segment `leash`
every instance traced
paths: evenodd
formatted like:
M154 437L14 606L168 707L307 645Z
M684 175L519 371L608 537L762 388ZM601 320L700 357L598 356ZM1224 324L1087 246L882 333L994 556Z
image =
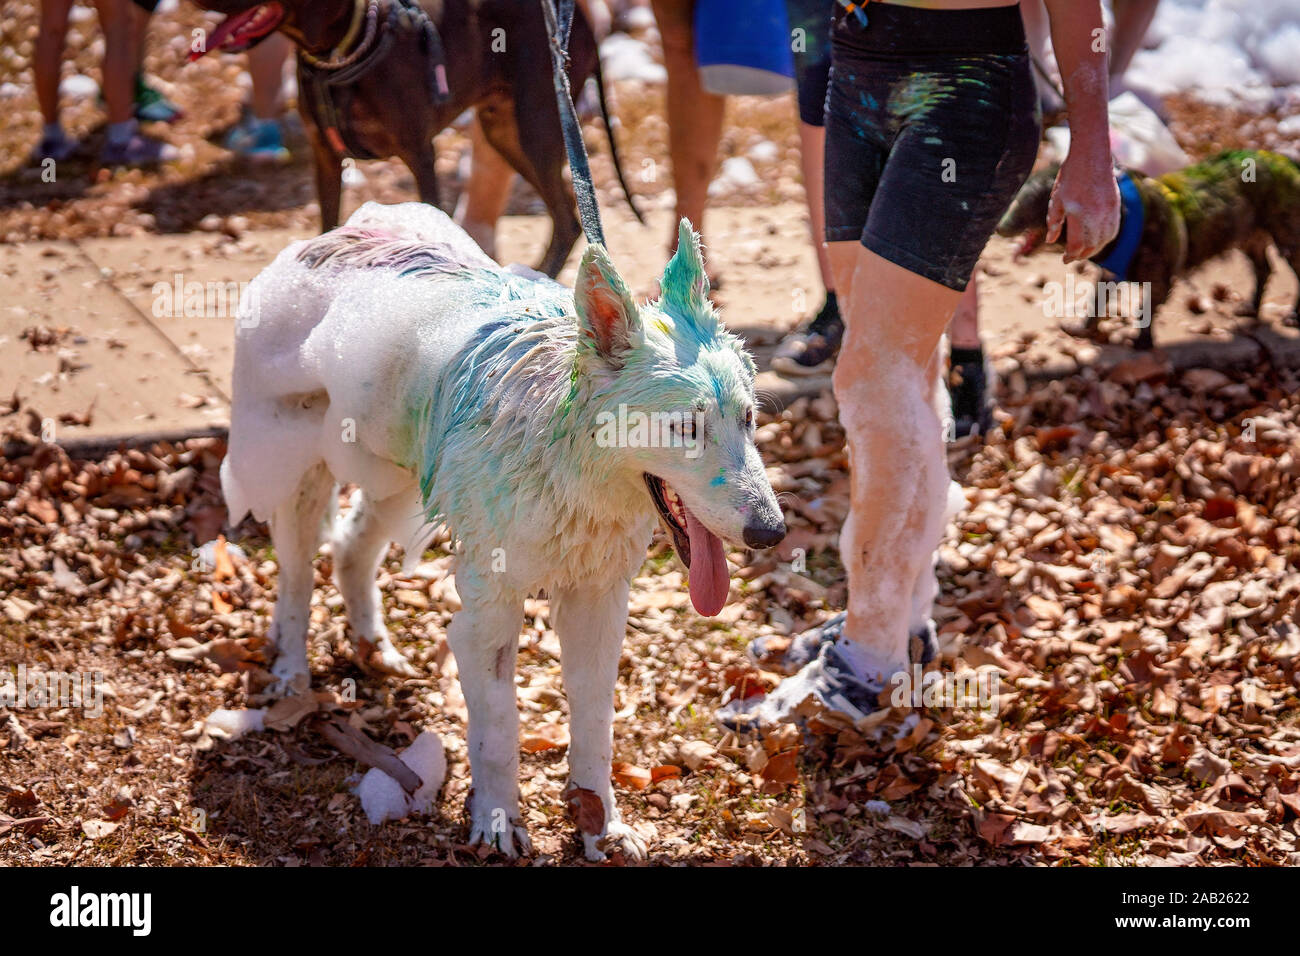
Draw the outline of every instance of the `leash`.
M570 60L568 49L570 31L576 0L540 0L546 22L553 69L553 78L566 152L568 157L579 220L588 243L604 246L605 240L587 154L571 92L568 75Z

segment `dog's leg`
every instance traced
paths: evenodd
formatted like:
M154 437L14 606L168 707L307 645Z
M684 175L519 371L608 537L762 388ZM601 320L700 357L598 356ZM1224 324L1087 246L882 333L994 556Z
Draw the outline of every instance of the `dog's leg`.
M1172 275L1158 277L1148 283L1138 281L1137 286L1140 292L1141 309L1145 312L1142 317L1146 323L1140 327L1134 346L1137 350L1150 350L1154 348L1154 333L1155 315L1158 309L1168 296L1172 287Z
M1255 288L1248 315L1259 318L1268 279L1271 271L1267 254L1267 240L1262 243L1253 243L1249 245L1245 249L1253 267L1255 278Z
M416 184L418 194L421 201L431 206L438 207L438 189L434 150L431 142L425 141L420 148L407 155L403 155L403 160L411 171Z
M316 464L304 473L294 494L275 509L270 520L271 539L278 559L278 591L271 624L271 640L278 652L272 671L278 681L267 690L274 694L305 692L310 684L306 642L314 579L313 558L321 539L321 519L334 489L332 477L324 464Z
M502 97L495 97L479 105L478 114L483 133L488 142L540 195L552 219L552 236L538 270L552 277L558 275L581 232L572 190L563 175L566 156L560 125L541 118L552 116L554 107L553 87L548 83L533 90L528 83L515 86L516 103ZM518 116L528 117L529 128L526 147L521 141L521 131L517 123Z
M518 718L514 679L518 640L522 625L522 598L502 595L467 568L457 570L457 586L463 605L448 627L448 642L455 656L468 712L467 736L473 786L467 807L470 823L469 844L488 844L510 857L531 853L531 844L518 812Z
M410 491L376 501L364 491L358 491L353 497L351 509L337 521L334 533L334 573L336 585L344 599L359 658L363 664L400 677L415 677L419 674L391 642L383 617L382 601L376 579L377 572L394 530L403 527L410 515L419 512L419 501Z
M340 219L342 183L342 158L324 141L323 134L310 120L307 125L310 135L315 161L314 165L321 222L321 232L327 232L337 227Z
M582 833L586 858L594 862L605 859L604 848L619 848L628 859L644 860L647 846L637 833L621 822L611 781L612 731L615 686L627 619L628 583L623 581L595 594L587 588L556 591L551 600L551 619L561 646L563 677L570 710L569 782L566 793L575 788L595 793L602 805L605 823L600 833Z
M1291 267L1297 279L1300 280L1300 244L1292 248L1278 248L1281 254ZM1298 290L1289 314L1284 317L1283 321L1292 324L1300 323L1300 290Z

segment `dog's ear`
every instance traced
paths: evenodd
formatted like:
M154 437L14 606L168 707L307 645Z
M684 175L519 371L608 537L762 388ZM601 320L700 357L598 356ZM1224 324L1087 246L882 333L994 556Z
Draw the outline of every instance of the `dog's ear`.
M579 267L574 295L581 335L595 351L617 367L621 367L621 357L631 345L633 336L640 326L640 317L628 288L602 246L594 244L587 247Z
M709 284L703 261L700 238L692 228L689 220L684 217L679 222L678 243L676 251L665 268L661 281L661 295L665 305L675 318L693 321L704 314L709 288Z

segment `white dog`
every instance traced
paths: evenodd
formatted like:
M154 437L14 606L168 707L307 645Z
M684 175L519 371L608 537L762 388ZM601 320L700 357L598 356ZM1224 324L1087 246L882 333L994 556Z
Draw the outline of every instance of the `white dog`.
M584 836L586 857L597 860L608 845L641 859L646 847L620 820L611 784L613 699L632 576L642 564L657 513L689 571L691 599L701 613L716 614L730 586L723 544L768 548L783 538L785 526L754 442L754 366L736 338L721 328L710 306L698 239L683 220L678 251L665 269L660 300L637 306L601 246L588 247L573 291L537 274L501 269L440 211L419 203L385 207L368 202L338 231L290 245L251 285L242 307L236 349L231 437L222 477L232 524L248 512L269 522L281 573L272 626L280 690L302 690L309 681L306 641L315 551L338 483L361 487L334 533L334 573L362 657L398 675L413 672L387 635L375 575L390 540L405 544L409 563L438 523L448 526L456 543L456 585L463 604L448 630L469 711L470 837L512 855L530 845L518 816L518 723L513 679L524 597L545 588L560 645L571 719L570 787L593 792L603 806L604 829Z

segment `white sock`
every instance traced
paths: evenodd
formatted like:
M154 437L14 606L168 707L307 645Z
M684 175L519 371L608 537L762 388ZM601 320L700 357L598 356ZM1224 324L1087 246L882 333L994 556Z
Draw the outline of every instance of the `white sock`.
M899 665L898 661L889 661L869 647L841 636L836 641L835 645L841 659L847 663L856 677L867 682L887 682Z

